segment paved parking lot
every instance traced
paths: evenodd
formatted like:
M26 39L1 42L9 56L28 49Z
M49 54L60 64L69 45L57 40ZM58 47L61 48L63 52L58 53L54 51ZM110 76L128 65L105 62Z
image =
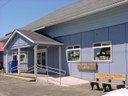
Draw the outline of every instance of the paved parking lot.
M94 90L92 91L89 84L78 85L76 86L66 87L58 86L56 85L43 83L29 82L21 80L8 77L0 76L0 96L102 96L104 93L103 92L98 90Z

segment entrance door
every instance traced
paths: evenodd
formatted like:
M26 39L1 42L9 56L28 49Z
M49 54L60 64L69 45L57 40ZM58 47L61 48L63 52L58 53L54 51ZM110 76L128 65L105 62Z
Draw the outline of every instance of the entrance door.
M41 65L43 69L45 69L45 66L47 66L47 49L38 49L37 52L37 63L38 65L36 66L40 66L40 68L38 68L38 71L36 72L41 73L45 71L46 70L43 70L39 69L41 68Z

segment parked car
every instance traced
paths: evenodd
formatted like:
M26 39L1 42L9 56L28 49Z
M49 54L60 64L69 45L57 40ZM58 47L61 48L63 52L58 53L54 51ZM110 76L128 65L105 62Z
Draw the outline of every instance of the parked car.
M104 95L102 96L128 96L128 89L126 88L121 88L123 89L118 89L107 93Z

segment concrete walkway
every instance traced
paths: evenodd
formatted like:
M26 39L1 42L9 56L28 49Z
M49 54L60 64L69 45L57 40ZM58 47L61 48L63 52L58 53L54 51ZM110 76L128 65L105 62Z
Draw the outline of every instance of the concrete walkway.
M74 77L68 76L59 78L59 77L54 78L56 77L50 77L52 76L48 77L44 76L46 77L41 76L43 77L39 76L41 77L37 77L37 82L47 82L52 83L58 85L65 86L69 86L76 85L89 83L89 81L81 79L76 78Z

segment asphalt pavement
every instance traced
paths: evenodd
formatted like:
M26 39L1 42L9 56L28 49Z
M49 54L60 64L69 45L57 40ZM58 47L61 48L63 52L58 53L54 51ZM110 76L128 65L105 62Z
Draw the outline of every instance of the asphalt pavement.
M13 78L4 76L0 76L0 96L101 96L106 93L102 92L104 91L98 90L91 90L91 88L89 84L84 84L75 86L63 87L65 86L60 86L52 84L43 83L31 82L26 81Z

